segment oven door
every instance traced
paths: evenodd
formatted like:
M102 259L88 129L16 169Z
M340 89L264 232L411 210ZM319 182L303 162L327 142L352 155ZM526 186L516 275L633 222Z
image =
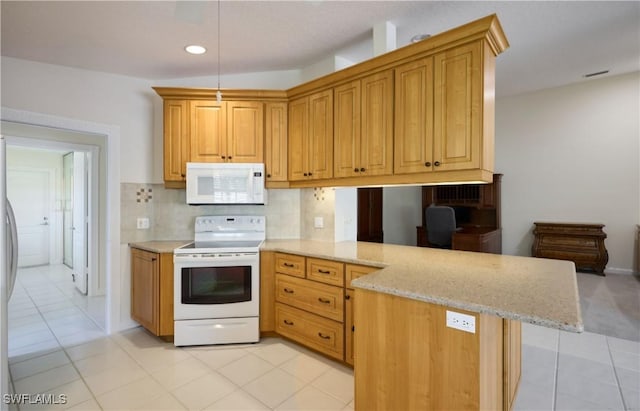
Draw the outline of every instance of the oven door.
M259 313L259 253L217 253L202 255L174 255L174 319L179 320L257 317Z

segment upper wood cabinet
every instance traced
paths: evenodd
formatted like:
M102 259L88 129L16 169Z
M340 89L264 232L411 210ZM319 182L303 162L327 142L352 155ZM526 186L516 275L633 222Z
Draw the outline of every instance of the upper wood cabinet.
M227 137L225 150L222 157L225 161L239 163L263 163L264 153L264 104L261 102L236 101L229 101L227 104Z
M433 57L425 58L402 65L395 69L395 129L394 152L394 174L431 171L433 162Z
M493 155L483 156L481 149L483 144L484 104L482 41L476 41L396 68L395 141L395 173L419 173L435 171L444 171L478 169L493 169ZM494 107L490 106L486 115L492 115Z
M483 160L480 149L483 136L482 130L483 124L483 90L482 42L477 41L470 44L439 53L434 56L434 117L433 164L434 170L442 171L480 168ZM491 156L491 170L494 168Z
M294 100L289 103L289 123L288 176L290 181L324 179L331 178L333 174L333 90L326 90Z
M277 103L267 103L265 106L265 162L266 184L268 188L271 183L283 182L286 183L287 177L287 104L279 102Z
M370 176L391 174L393 157L392 153L393 129L393 70L388 70L334 88L334 177L345 177L366 175Z
M190 156L190 162L228 162L247 163L263 161L263 151L264 131L263 124L264 108L262 103L258 102L243 101L239 102L235 101L224 102L195 100L190 102Z
M185 100L178 100L170 99L164 101L164 106L163 110L164 118L163 141L164 153L164 180L167 182L180 182L184 183L186 175L186 163L189 156L188 121L188 102Z

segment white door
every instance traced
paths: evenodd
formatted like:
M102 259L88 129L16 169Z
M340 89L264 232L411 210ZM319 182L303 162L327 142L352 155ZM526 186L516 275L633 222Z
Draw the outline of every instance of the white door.
M86 154L83 152L74 152L73 177L73 205L72 209L73 229L73 280L75 285L81 293L87 294L88 286L87 249L88 228L87 209L87 179Z
M26 169L7 169L7 195L13 206L15 214L18 237L18 246L19 250L18 261L18 266L23 267L49 264L50 260L49 242L50 238L49 212L50 204L50 176L48 170Z

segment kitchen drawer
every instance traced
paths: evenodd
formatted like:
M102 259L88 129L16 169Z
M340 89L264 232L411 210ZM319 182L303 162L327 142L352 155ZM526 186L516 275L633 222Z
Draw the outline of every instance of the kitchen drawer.
M297 277L304 278L305 276L305 257L301 256L294 255L281 253L276 253L275 258L276 273L286 274Z
M340 287L344 286L344 263L334 261L312 258L307 258L307 278L313 280Z
M280 303L276 303L276 332L309 347L317 350L341 361L344 359L344 337L343 324L314 315Z
M351 288L351 281L355 279L368 274L375 271L381 270L383 268L349 264L345 264L345 287Z
M285 275L280 274L276 274L276 301L290 305L331 319L340 322L344 322L344 293L343 288L327 285L308 280L300 279Z

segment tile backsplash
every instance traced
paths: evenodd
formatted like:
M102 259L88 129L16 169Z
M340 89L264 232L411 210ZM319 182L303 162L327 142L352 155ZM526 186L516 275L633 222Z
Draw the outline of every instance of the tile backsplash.
M196 216L207 215L246 215L253 214L266 216L266 235L268 239L284 239L299 238L329 241L334 241L334 222L335 190L331 188L301 189L267 189L267 206L194 206L186 205L185 189L166 189L160 184L121 183L121 243L157 240L191 240L194 235L193 225ZM150 218L150 229L137 229L137 218ZM314 217L322 217L324 228L314 228Z

